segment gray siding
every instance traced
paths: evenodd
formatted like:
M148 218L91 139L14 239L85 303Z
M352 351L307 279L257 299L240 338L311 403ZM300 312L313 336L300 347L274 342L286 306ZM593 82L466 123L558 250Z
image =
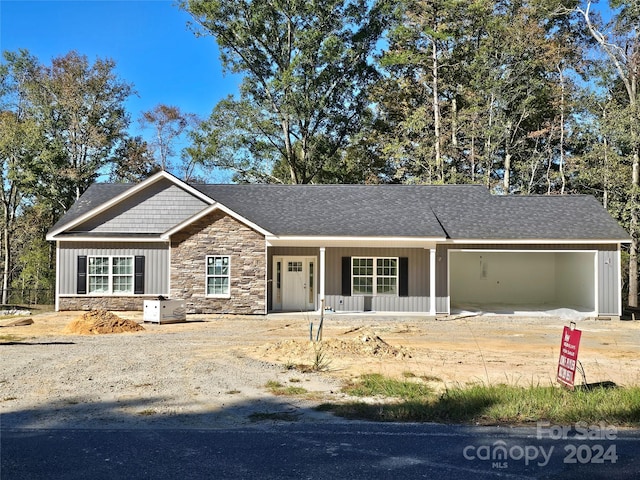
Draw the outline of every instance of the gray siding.
M618 316L621 314L620 281L620 271L619 256L617 251L599 251L597 260L598 264L598 307L600 315L609 315Z
M369 257L407 257L409 268L408 275L409 297L429 296L429 250L421 249L401 248L326 248L326 274L325 291L326 295L342 295L341 285L342 257L352 257L356 256Z
M619 315L620 302L619 289L619 278L620 266L618 260L618 246L614 244L535 244L531 245L519 244L457 244L455 245L438 245L436 254L437 258L436 277L436 313L448 313L449 280L448 275L448 249L507 250L525 250L530 251L569 250L598 251L598 315Z
M145 256L145 295L163 295L168 296L169 288L168 282L169 274L169 243L132 243L100 242L62 242L58 251L58 261L59 295L75 295L77 291L77 257L82 255L91 256L110 256L114 255L123 256L132 256L141 255Z
M163 233L200 211L207 206L203 201L167 180L160 180L137 194L130 197L103 213L74 228L75 232L124 233Z

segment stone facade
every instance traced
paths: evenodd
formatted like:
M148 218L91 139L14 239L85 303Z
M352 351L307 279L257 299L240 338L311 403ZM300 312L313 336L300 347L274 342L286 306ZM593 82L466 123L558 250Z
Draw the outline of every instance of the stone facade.
M216 211L189 225L171 237L171 285L170 298L185 300L187 313L266 314L266 246L264 236L221 211ZM230 298L214 298L206 296L206 259L207 255L230 255Z
M116 311L143 311L144 300L148 300L157 299L157 296L130 296L122 297L100 296L78 296L74 297L59 297L59 311L87 311L101 309Z

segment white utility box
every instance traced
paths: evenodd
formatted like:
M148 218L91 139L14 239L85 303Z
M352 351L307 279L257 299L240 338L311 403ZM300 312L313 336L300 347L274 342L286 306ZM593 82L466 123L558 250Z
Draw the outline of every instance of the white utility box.
M161 324L166 323L171 323L186 322L186 313L185 302L181 300L145 300L144 304L143 321Z

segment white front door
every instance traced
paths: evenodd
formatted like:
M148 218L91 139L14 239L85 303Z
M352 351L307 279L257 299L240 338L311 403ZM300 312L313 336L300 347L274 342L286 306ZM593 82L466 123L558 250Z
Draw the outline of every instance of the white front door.
M279 257L274 259L274 270L276 278L274 284L274 309L286 311L311 311L315 309L316 281L315 257Z

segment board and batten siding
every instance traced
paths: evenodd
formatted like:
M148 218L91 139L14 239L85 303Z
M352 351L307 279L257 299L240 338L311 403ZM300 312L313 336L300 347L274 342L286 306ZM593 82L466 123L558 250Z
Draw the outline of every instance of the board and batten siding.
M344 248L326 248L326 270L325 291L326 295L340 295L342 291L342 257L408 257L408 297L429 297L429 250L416 248L362 248L346 247Z
M598 267L597 271L598 277L598 307L600 315L609 315L616 316L620 315L621 309L620 286L620 256L618 250L599 250L597 260Z
M169 181L165 179L157 182L93 218L75 227L72 231L77 232L118 233L126 232L143 233L163 233L197 213L208 206L205 202Z
M145 256L145 295L168 295L169 289L168 281L169 275L169 244L159 242L155 243L81 242L60 242L58 251L59 285L58 294L63 295L77 295L77 256Z
M620 316L620 289L619 280L620 276L619 246L615 244L488 244L460 244L438 245L436 252L436 313L448 313L449 305L448 250L482 250L505 251L592 251L597 252L598 309L597 314L603 316Z

